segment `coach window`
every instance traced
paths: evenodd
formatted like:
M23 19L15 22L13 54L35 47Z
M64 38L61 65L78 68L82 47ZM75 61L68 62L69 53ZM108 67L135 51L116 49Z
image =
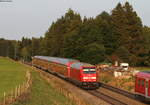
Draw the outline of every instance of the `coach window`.
M140 84L141 80L139 78L138 80L138 86L140 86Z
M145 81L143 79L142 82L142 86L144 86Z

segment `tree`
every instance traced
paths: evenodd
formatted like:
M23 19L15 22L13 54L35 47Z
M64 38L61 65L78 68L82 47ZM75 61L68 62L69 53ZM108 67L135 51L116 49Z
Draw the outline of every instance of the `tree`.
M88 62L92 64L96 64L104 61L105 59L105 49L103 45L100 45L96 43L92 43L86 46L85 47L85 51L80 54L78 58L82 61L84 62Z
M127 21L127 19L125 15L125 13L123 7L119 2L118 4L112 11L112 16L111 14L112 20L113 29L114 37L116 37L116 42L117 40L118 46L117 45L118 49L120 46L125 44L126 43L128 39L125 38L128 38L128 33L126 29L127 25L126 27L127 23L126 25Z
M95 20L97 25L98 25L100 31L101 29L102 33L101 31L103 38L102 40L105 48L105 49L107 56L111 55L116 49L118 46L117 40L118 40L116 36L113 32L113 28L114 28L111 21L111 17L108 13L104 11L105 12L103 12L99 15L97 16Z
M41 54L40 53L40 39L36 38L33 37L32 39L31 46L32 50L31 51L32 54L31 55L33 56Z
M146 53L147 52L144 56L145 60L144 58L144 65L149 66L150 66L150 28L146 26L144 26L143 29L143 33L145 41L146 51L147 49Z
M29 47L24 47L23 49L22 47L21 53L22 59L23 57L23 61L30 61L31 59L31 54L29 50L30 50Z
M98 27L98 25L94 19L92 18L87 19L86 17L86 21L83 22L76 31L66 38L66 42L65 44L66 48L64 50L64 56L71 58L75 58L80 60L84 62L88 62L94 64L95 64L104 60L104 53L105 55L104 49L105 49L103 45L103 41L101 27Z
M66 39L64 38L71 35L82 22L81 19L80 15L74 12L73 10L69 9L67 13L55 22L53 22L53 23L49 29L46 33L45 35L45 39L47 44L44 44L48 47L46 47L47 51L45 51L50 53L46 55L54 56L58 56L61 57L65 54L63 54L64 50L63 52L65 46L64 45Z
M135 60L136 58L138 62L134 65L138 65L143 64L143 60L142 57L145 53L146 50L145 49L144 39L142 31L142 24L141 20L137 15L135 11L133 9L131 5L130 5L127 1L123 7L120 3L119 3L116 8L112 11L112 22L114 26L114 34L118 36L118 46L119 44L118 48L120 48L119 46L123 46L131 55L134 55L134 57L128 58L128 62L136 62Z

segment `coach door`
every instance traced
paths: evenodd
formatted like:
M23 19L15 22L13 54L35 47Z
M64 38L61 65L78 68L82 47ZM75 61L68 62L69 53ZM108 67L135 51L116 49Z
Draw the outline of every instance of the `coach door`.
M147 80L147 94L149 98L150 96L150 80Z
M141 78L139 78L138 83L139 81L138 85L139 83L139 92L144 95L145 95L146 89L145 79Z
M148 90L149 86L147 85L149 85L148 81L149 83L148 79L146 79L145 84L145 95L147 98L148 94Z

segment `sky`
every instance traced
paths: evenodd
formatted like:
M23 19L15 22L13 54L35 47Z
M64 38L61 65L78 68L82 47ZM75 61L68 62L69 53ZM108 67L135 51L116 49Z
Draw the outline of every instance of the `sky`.
M140 18L141 16L142 21L144 25L150 26L150 0L12 0L12 2L0 2L0 38L3 38L13 40L19 40L23 37L29 37L27 38L44 36L44 34L48 29L53 21L55 21L59 18L66 13L69 8L73 9L75 12L80 13L81 16L94 17L101 13L102 11L106 11L111 14L111 11L118 3L119 2L123 3L127 1L132 5L134 9L137 13Z

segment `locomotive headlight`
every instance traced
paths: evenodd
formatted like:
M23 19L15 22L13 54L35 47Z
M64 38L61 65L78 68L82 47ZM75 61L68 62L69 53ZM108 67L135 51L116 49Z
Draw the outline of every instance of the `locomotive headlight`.
M96 79L96 77L83 77L83 79Z
M83 79L90 79L87 77L83 77Z
M96 79L96 77L91 77L91 79Z

